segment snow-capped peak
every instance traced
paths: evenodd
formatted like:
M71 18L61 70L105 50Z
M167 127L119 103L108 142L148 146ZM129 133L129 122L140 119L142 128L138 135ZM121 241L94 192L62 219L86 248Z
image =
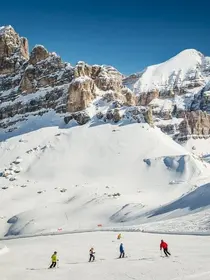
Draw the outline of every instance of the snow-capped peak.
M7 31L11 29L12 29L14 28L10 25L6 26L1 26L0 29L0 35L2 35Z
M201 66L204 60L204 56L198 51L194 49L186 49L170 59L162 63L154 65L148 67L139 75L139 79L134 81L133 88L137 93L142 92L147 92L155 89L160 90L164 90L173 89L173 87L181 84L187 77L190 72L190 74L194 73L195 74L201 70Z

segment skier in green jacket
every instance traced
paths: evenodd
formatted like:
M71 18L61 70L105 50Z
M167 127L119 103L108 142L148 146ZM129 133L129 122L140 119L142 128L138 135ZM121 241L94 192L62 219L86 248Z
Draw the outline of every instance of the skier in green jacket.
M55 251L51 257L52 262L49 268L55 268L57 264L58 259L57 258L57 252Z

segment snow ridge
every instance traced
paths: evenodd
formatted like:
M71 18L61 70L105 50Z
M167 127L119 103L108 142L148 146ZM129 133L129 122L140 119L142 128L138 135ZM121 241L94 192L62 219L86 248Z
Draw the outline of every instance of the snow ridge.
M204 57L201 53L193 49L189 49L183 51L174 57L163 63L151 66L150 66L144 70L139 79L136 83L134 83L133 87L136 93L150 91L156 89L162 90L165 89L172 89L174 86L174 84L179 85L189 76L191 70L193 75L200 75L196 72L201 67Z

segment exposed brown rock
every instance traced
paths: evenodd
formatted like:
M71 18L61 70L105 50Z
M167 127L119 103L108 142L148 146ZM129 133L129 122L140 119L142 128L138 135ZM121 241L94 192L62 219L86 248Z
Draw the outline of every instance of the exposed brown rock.
M84 77L86 78L78 78L73 81L70 85L68 92L68 96L67 111L70 112L75 112L83 110L87 107L94 98L95 96L95 86L94 81L90 78Z
M122 95L124 95L126 99L125 104L127 106L135 106L137 102L137 100L136 95L129 89L125 87L122 90Z
M192 111L190 112L185 112L184 115L185 115L184 119L180 124L179 128L181 136L182 135L209 135L210 133L210 115L206 114L205 112L199 111Z
M141 93L139 97L139 102L138 100L139 105L146 106L154 99L159 97L159 91L157 90L153 90L153 91L146 93Z
M0 30L0 75L3 74L11 74L18 70L20 65L22 64L24 60L28 59L28 43L27 39L23 38L20 37L14 30L11 26L7 26Z
M28 59L29 57L29 47L27 38L23 37L21 37L21 47L22 45L21 50L21 52L24 58Z
M31 93L36 91L36 86L35 73L36 69L32 66L28 68L27 68L23 75L22 80L21 80L19 88L21 92L26 93Z
M101 67L99 72L95 79L96 86L100 89L104 91L112 90L113 91L117 93L120 93L122 88L122 75L114 68L110 66L105 66L107 67Z
M30 55L29 62L29 64L33 64L34 65L39 62L43 60L44 60L49 57L49 53L48 52L43 46L39 45L38 45L34 47Z
M160 127L165 133L176 136L180 133L181 137L186 138L190 135L194 137L208 137L210 134L210 116L202 111L210 112L210 97L207 96L210 89L207 85L204 87L207 75L210 75L210 60L206 58L206 65L201 65L206 69L200 69L198 64L198 70L193 69L188 73L184 79L180 80L178 74L174 73L165 84L159 83L159 90L155 89L153 91L141 92L136 88L136 96L130 89L132 84L140 78L142 73L136 74L124 79L123 75L117 71L114 67L102 65L89 65L84 62L78 62L75 68L69 64L62 62L61 58L54 53L50 53L42 46L36 46L32 51L28 60L28 43L27 39L19 37L12 27L0 28L0 104L1 108L0 113L0 128L8 128L8 132L17 128L16 123L27 120L29 114L37 115L41 116L50 110L54 110L57 113L70 113L64 120L67 124L72 118L79 124L85 124L90 118L84 110L88 107L93 100L96 111L96 117L104 121L119 122L122 118L128 122L147 122L153 127L153 118L156 125ZM184 118L180 125L174 125L171 121L163 122L160 120L169 120L172 118ZM169 103L159 102L151 102L154 98L170 99ZM199 93L194 95L190 93L190 89L198 87ZM104 101L106 100L110 109L104 110ZM177 75L177 80L173 79L175 74ZM181 95L178 98L179 103L176 100L177 95ZM100 111L101 105L103 108L101 113ZM26 94L30 94L30 96L25 97ZM186 98L181 96L186 94ZM125 87L126 83L129 88Z
M89 65L82 61L80 61L80 63L79 61L75 67L74 72L74 77L76 78L80 77L85 76L91 77L92 75L92 66Z
M106 92L103 96L103 100L104 100L109 103L110 102L117 101L115 100L122 101L124 104L126 101L126 100L124 96L117 92L109 90L109 91Z
M149 125L153 127L154 126L153 117L152 109L150 106L147 111L146 111L144 116L145 120Z

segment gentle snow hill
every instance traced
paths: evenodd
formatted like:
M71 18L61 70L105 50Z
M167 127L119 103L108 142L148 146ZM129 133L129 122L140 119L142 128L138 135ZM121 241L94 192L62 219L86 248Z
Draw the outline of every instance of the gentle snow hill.
M0 144L1 172L6 169L7 177L0 177L0 211L1 215L0 224L0 235L28 235L53 233L76 230L95 230L100 223L105 227L114 227L123 225L140 225L148 221L148 213L161 205L170 203L193 189L196 184L198 186L209 182L209 165L201 161L158 129L145 124L135 124L118 126L109 124L95 125L88 124L83 126L61 129L57 127L48 127L19 136L14 137Z

